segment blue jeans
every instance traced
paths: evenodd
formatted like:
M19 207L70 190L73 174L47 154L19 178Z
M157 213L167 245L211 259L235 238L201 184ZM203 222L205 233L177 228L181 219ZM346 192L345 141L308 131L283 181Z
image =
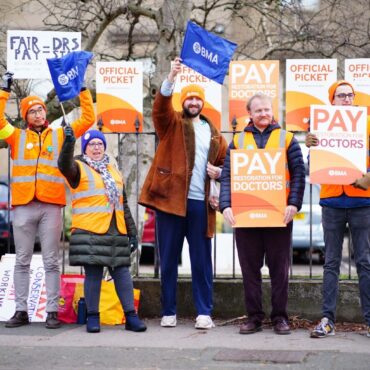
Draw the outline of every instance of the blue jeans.
M193 298L198 315L211 315L213 307L213 283L212 266L211 239L206 236L207 226L207 215L206 211L207 203L203 201L187 199L187 213L185 217L178 216L159 211L157 211L157 232L160 258L161 278L161 292L162 314L167 316L176 314L176 300L178 268L178 264L183 245L184 239L186 236L189 246L189 251L192 275L192 286Z
M360 297L363 314L366 322L370 326L370 207L350 208L337 208L323 207L322 212L322 220L324 233L325 249L325 257L323 287L323 303L322 310L323 316L328 318L334 322L335 318L339 276L342 256L342 250L345 228L348 223L353 243L354 255L359 281Z
M99 305L101 288L101 284L103 273L103 266L93 265L84 265L85 275L84 291L87 309L87 313L95 313L99 312ZM131 275L128 267L121 266L113 269L109 266L109 271L113 279L114 279L115 289L125 313L135 310L134 306L133 285Z

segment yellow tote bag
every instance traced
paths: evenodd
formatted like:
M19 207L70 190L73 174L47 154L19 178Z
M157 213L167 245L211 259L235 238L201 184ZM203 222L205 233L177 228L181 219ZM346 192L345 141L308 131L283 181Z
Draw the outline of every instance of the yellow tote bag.
M116 293L113 280L107 281L103 279L101 289L101 293L99 305L100 317L100 321L102 325L119 325L125 323L125 318L122 306ZM134 296L134 302L135 310L138 311L139 302L140 298L140 290L136 289L133 290Z

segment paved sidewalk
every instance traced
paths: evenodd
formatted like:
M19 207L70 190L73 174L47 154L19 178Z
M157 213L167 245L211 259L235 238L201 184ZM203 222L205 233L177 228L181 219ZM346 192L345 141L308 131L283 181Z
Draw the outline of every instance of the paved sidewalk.
M149 329L144 333L136 333L125 331L123 326L109 327L104 325L101 332L96 334L86 333L84 326L72 325L64 325L62 329L48 330L40 323L34 323L29 326L12 329L5 328L4 323L0 323L0 369L112 369L219 369L336 369L368 370L370 361L370 339L362 332L338 333L333 337L322 339L310 339L308 331L302 329L294 330L291 335L280 336L273 333L272 328L265 328L262 332L250 335L238 335L238 327L233 325L219 326L211 330L203 331L194 329L194 322L190 320L180 320L176 328L160 328L158 319L146 320ZM216 325L223 323L216 320Z

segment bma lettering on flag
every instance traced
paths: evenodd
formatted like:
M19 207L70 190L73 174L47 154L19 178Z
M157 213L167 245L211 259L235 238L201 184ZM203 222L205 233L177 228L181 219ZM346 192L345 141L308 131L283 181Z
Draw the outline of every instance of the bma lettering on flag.
M15 79L43 79L48 78L49 74L47 63L47 58L60 58L72 52L81 50L81 32L59 32L24 30L7 30L7 70L12 71Z
M310 131L318 137L319 145L310 148L310 182L321 184L337 184L346 185L351 184L364 173L366 173L367 165L367 144L368 140L367 125L367 116L365 107L342 106L327 106L311 105Z
M284 149L258 149L252 150L238 149L230 151L231 167L231 200L233 213L236 221L235 227L264 227L285 226L283 221L286 207L286 175L285 171L286 161L286 154Z
M236 44L211 33L199 26L191 22L188 21L180 57L182 58L182 63L208 78L213 80L222 85L225 76L232 56L237 46Z

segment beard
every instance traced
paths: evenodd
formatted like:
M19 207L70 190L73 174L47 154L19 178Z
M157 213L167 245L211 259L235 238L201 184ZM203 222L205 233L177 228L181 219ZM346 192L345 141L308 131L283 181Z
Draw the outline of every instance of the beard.
M200 113L202 108L198 108L197 111L196 110L193 114L189 109L190 108L183 107L183 111L185 116L188 118L193 118L197 117Z

